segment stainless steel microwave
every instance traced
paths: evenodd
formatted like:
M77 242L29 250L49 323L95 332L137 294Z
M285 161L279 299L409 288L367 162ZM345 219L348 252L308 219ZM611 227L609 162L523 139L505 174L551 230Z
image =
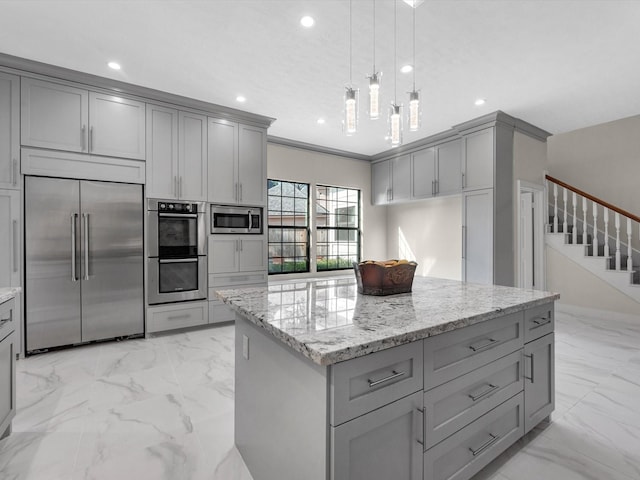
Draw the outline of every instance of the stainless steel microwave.
M249 207L218 205L211 205L211 234L261 234L263 231L263 220L262 216L263 209L259 207Z

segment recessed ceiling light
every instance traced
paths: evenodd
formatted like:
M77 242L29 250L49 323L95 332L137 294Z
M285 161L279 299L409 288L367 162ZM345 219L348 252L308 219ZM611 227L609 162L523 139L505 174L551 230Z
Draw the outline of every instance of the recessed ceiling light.
M300 21L301 25L307 28L309 28L313 26L315 22L315 20L310 16L303 16Z
M241 102L241 103L246 101L246 97L242 96L243 95L239 95L236 97L236 101Z
M413 68L413 66L411 65L405 65L401 67L400 71L403 73L408 73L412 72Z
M116 70L120 70L121 69L121 65L118 63L113 61L109 61L107 65L112 69Z
M424 1L425 0L403 0L405 3L414 8L416 8L421 5Z
M318 124L325 124L326 120L323 118L318 118L317 121Z
M485 104L487 99L479 98L474 102L476 106L480 106Z

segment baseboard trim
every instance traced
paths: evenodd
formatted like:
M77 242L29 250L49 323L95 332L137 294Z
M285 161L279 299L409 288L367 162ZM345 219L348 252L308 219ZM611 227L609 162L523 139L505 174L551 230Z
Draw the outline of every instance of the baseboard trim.
M602 310L567 304L556 302L555 308L557 312L580 316L606 318L613 320L627 323L640 324L640 315L627 314L625 313L607 310Z

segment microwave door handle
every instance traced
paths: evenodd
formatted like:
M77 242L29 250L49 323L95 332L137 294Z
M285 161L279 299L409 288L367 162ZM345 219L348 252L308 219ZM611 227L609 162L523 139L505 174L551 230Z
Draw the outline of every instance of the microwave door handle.
M248 212L248 229L251 230L253 228L252 223L252 217L250 209Z

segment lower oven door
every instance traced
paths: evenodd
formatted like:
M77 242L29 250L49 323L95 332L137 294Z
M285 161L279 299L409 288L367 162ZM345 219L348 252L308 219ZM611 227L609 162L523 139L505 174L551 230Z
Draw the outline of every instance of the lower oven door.
M173 259L148 258L148 274L149 278L148 293L148 301L149 305L191 300L206 299L207 295L207 264L205 255L191 258Z

